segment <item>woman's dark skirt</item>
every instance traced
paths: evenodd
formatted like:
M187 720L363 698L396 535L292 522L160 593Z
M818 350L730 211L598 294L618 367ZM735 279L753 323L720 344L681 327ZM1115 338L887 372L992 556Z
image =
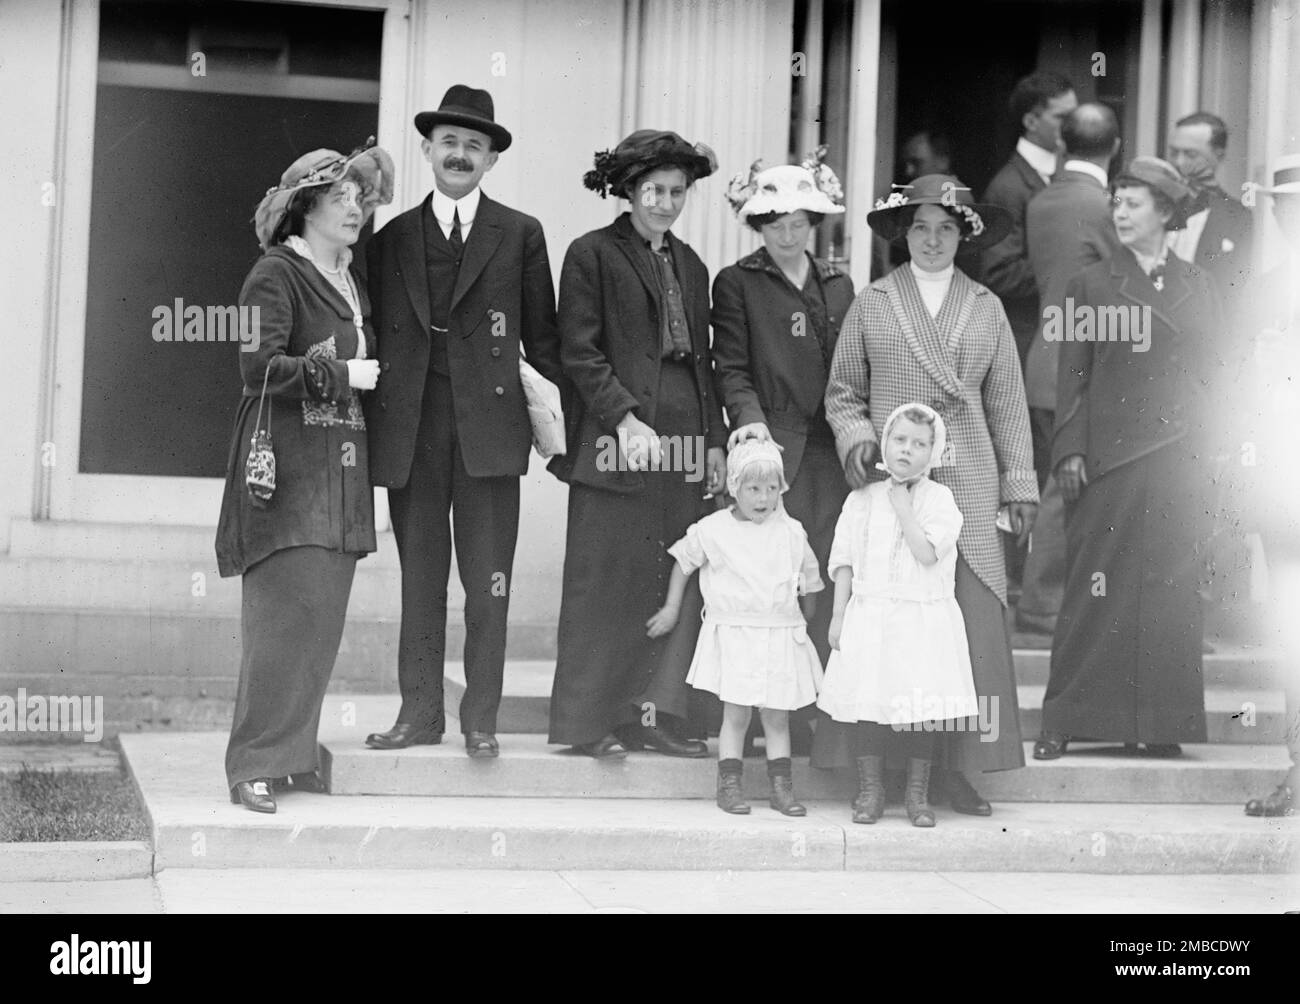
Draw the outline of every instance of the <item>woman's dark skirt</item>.
M974 684L981 711L979 719L957 720L957 731L936 732L935 764L961 772L992 772L1025 766L1013 659L1003 603L959 555L956 566L955 597L962 612L971 659ZM811 762L814 767L830 768L850 766L856 753L855 725L835 722L822 713L818 715Z
M242 586L242 658L232 730L226 755L227 781L232 788L239 782L318 770L319 763L317 734L322 703L339 649L357 556L311 545L278 550L245 571Z
M638 495L618 494L574 483L570 487L562 601L559 620L557 662L551 701L549 741L572 746L597 741L617 726L637 722L651 724L660 715L687 717L690 689L685 682L699 630L702 605L696 576L690 580L676 629L660 639L647 638L646 620L663 605L674 560L666 551L695 522L715 509L713 501L705 499L707 468L702 479L689 481L684 472L646 472L646 489ZM655 434L700 437L703 425L692 368L665 360L661 367ZM702 438L696 440L700 465L705 465Z
M1066 506L1068 566L1064 598L1054 637L1050 679L1043 706L1043 730L1104 741L1157 743L1206 742L1202 656L1203 631L1199 565L1205 522L1202 484L1197 483L1198 462L1182 440L1113 470L1089 483L1077 503Z
M833 439L827 426L825 436L810 435L807 440L796 477L783 499L783 505L787 512L803 526L817 560L826 588L816 595L815 614L809 622L808 633L825 667L830 651L827 635L833 607L834 587L826 573L835 527L849 490Z

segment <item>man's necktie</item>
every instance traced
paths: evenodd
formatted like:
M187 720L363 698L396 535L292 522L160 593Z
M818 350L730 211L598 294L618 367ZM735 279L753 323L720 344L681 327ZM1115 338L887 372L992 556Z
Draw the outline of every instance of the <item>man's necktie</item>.
M459 218L458 207L454 211L450 235L449 236L449 242L457 257L458 262L463 251L464 243L461 232L461 223Z

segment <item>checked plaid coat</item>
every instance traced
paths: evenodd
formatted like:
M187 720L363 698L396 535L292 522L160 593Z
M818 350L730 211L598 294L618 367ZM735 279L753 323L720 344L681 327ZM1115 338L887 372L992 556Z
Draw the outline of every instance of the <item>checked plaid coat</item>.
M915 401L928 404L944 418L949 446L932 478L951 489L964 519L957 550L978 577L1006 604L1006 580L1003 546L994 522L1001 503L1038 501L1037 483L1033 468L1030 427L1022 375L1013 335L1001 302L989 289L956 270L937 318L931 318L907 263L862 290L846 315L835 352L825 398L826 412L842 463L851 448L861 443L877 443L884 421L897 406Z

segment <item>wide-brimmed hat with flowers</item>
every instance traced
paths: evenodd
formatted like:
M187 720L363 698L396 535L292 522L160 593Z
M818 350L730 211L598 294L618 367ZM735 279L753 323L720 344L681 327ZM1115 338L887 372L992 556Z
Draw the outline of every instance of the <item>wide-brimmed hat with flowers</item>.
M627 185L650 171L665 167L681 168L693 182L710 175L717 169L717 160L712 150L702 143L691 144L675 132L648 129L634 131L611 150L600 151L594 154L594 168L583 175L583 185L604 198L610 191L617 197L627 198Z
M909 184L891 186L895 189L887 199L877 200L874 211L868 214L867 221L871 229L889 242L904 237L912 215L906 208L920 205L940 205L969 224L970 232L963 237L964 241L976 247L988 247L1000 242L1012 230L1013 218L1005 208L992 204L975 202L970 190L955 175L932 174L919 177Z
M365 223L378 205L392 203L395 173L392 158L384 149L376 146L373 135L365 144L347 155L323 148L306 153L295 160L283 174L278 185L268 189L255 211L254 225L260 246L266 250L294 195L305 188L330 184L345 177L357 181L361 189L360 203Z
M753 162L748 171L736 174L729 182L726 197L740 221L745 222L751 217L773 214L782 215L802 210L823 215L840 214L844 212L842 187L833 170L821 161L829 148L823 145L808 155L801 164L764 167L762 159Z

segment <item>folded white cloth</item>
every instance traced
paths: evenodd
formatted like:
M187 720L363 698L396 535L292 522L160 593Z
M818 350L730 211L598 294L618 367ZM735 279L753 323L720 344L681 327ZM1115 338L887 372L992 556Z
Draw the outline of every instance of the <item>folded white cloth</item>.
M544 377L521 356L519 363L520 380L525 395L528 413L533 435L533 445L542 458L566 454L565 424L562 411L560 391L556 385Z

